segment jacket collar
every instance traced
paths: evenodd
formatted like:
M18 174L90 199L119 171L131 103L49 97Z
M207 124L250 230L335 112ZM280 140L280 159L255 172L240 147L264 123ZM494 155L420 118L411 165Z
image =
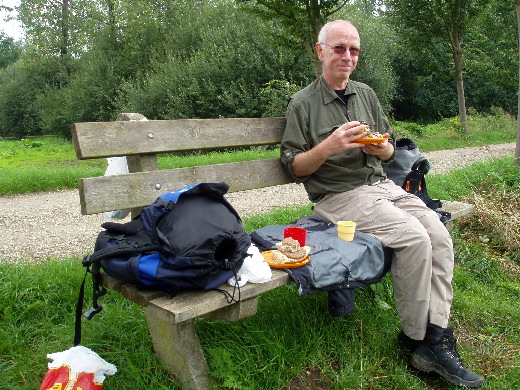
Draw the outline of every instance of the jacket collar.
M326 81L324 78L323 73L320 78L320 82L322 86L322 88L323 100L324 104L328 104L335 100L335 99L339 99L338 95L336 93L332 88ZM350 79L349 81L345 92L345 96L347 95L356 94L356 90L355 87L351 81Z

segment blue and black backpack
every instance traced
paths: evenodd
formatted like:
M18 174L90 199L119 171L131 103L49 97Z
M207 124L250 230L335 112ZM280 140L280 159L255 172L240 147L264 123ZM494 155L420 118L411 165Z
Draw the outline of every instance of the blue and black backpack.
M200 289L209 290L216 289L237 273L243 263L250 245L250 236L245 232L241 219L236 211L224 196L230 187L225 183L201 183L188 186L159 196L151 205L144 207L138 216L128 223L107 222L101 225L105 230L98 235L93 253L82 260L87 270L93 277L93 306L84 316L90 319L103 308L96 301L107 292L100 284L100 273L101 269L109 275L127 283L135 284L144 289L163 289L173 296L179 291L185 289ZM81 287L76 314L78 328L81 315L85 279ZM234 296L228 297L228 302L235 300ZM75 336L79 338L80 329Z

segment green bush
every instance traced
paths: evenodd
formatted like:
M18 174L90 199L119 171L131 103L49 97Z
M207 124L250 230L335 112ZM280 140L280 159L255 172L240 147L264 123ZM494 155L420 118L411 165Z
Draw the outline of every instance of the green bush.
M268 117L274 117L285 116L287 104L291 96L302 88L292 84L284 80L271 80L270 82L266 83L260 91L260 100L264 109L261 116Z
M265 111L261 96L261 87L275 78L302 80L302 75L310 75L310 67L307 60L287 51L280 51L262 34L258 30L258 19L248 14L230 12L228 4L219 4L200 11L201 20L195 18L200 14L188 15L184 23L191 23L192 27L201 25L196 39L192 38L196 43L188 54L173 47L167 56L154 59L152 63L153 70L140 79L129 80L122 88L118 102L123 111L139 112L151 119L236 117L260 117Z
M0 136L21 138L31 135L41 135L40 112L37 103L38 98L48 90L61 87L65 78L72 64L59 58L26 58L7 68L0 70L0 107Z

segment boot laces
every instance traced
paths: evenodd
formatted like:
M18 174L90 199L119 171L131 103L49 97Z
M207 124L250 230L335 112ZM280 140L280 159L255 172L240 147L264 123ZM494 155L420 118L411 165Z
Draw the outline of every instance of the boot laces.
M451 335L444 335L442 339L442 348L444 349L447 356L452 359L456 359L458 367L464 368L464 365L456 347L456 341L457 341L455 337Z

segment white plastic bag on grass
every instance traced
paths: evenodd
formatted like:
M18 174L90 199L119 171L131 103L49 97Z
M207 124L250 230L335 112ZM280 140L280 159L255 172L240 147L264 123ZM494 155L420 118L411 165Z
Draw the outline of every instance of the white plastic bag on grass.
M264 283L272 279L272 272L270 267L261 254L258 248L253 244L251 244L247 252L250 256L246 257L242 266L237 273L237 280L234 276L228 280L228 284L232 286L238 285L240 288L248 282L255 283Z
M49 354L46 356L54 361L48 364L48 371L39 390L76 390L80 389L85 390L101 390L106 375L112 375L117 372L117 368L112 364L108 363L88 348L81 346L75 346L66 351Z

